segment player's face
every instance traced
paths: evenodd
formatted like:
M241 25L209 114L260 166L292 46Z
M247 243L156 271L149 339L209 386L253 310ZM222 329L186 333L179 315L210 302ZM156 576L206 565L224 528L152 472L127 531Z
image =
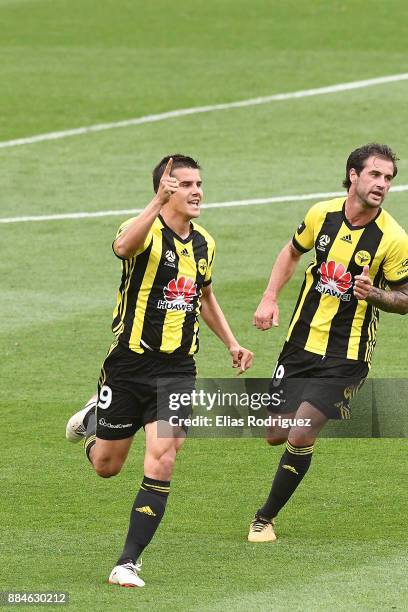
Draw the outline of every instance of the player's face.
M353 168L350 173L350 179L352 183L352 188L362 203L371 208L378 208L383 203L384 199L390 188L393 176L394 167L392 162L375 156L371 156L366 160L365 165L359 176Z
M197 218L200 214L200 210L201 202L203 197L202 182L199 170L191 168L178 168L172 171L172 175L179 181L177 192L172 195L169 202L173 210L188 219Z

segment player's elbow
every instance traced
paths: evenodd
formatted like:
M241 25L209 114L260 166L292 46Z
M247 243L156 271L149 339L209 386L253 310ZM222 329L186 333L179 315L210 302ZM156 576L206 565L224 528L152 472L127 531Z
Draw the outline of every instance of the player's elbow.
M406 301L402 306L400 311L399 314L404 315L408 314L408 301Z
M400 291L396 300L396 304L397 308L396 307L395 311L397 314L404 315L408 314L408 294L404 291Z
M134 254L130 250L125 241L119 239L115 241L113 245L113 249L115 253L119 258L124 259L128 259Z

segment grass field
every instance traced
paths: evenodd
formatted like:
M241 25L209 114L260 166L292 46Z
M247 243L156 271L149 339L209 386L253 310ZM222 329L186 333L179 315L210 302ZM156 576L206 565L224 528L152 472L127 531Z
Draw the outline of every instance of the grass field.
M279 519L277 544L252 546L245 541L249 519L266 494L280 454L258 439L188 440L177 464L167 514L144 558L146 589L133 591L111 588L104 582L122 546L130 508L141 477L143 441L140 436L121 475L108 481L96 478L79 449L64 443L65 421L93 392L103 358L111 340L110 321L121 270L109 246L123 215L54 221L1 223L1 218L141 208L150 200L150 169L167 152L183 151L200 158L207 203L340 190L347 154L358 145L373 140L388 142L400 155L398 185L408 184L407 80L366 88L190 116L29 145L1 148L0 234L2 293L0 328L1 348L1 415L0 590L69 590L71 610L124 610L150 607L159 610L370 610L407 608L407 540L406 439L321 439L309 475ZM222 103L406 72L407 40L403 30L408 5L402 0L265 1L229 0L183 3L118 0L0 0L0 141L203 105ZM240 341L256 352L253 376L269 377L284 337L307 258L281 296L281 327L269 333L256 332L250 323L276 254L298 225L312 200L205 210L200 221L218 241L213 287ZM407 319L383 314L372 372L373 377L406 377ZM198 365L202 377L231 376L229 357L220 343L203 327ZM406 194L390 194L385 207L407 228Z

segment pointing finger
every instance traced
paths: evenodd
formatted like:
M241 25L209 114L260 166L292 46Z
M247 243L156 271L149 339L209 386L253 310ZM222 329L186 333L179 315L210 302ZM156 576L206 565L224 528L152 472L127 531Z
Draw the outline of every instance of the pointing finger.
M172 167L173 162L173 158L170 157L167 163L164 171L162 177L166 178L170 176L170 174Z

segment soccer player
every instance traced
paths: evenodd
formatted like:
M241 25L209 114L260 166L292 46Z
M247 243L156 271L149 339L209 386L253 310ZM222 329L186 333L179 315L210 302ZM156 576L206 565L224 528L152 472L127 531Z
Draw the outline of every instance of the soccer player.
M109 583L130 587L143 587L145 582L137 575L140 568L137 560L152 538L164 514L176 455L185 440L186 428L171 427L168 421L169 409L159 397L158 386L162 379L185 380L185 389L192 390L196 371L193 355L198 351L199 314L230 351L233 365L240 373L251 367L253 354L238 343L231 330L212 290L211 284L215 247L214 239L194 220L199 216L203 192L198 162L187 156L177 154L162 159L153 171L154 197L139 216L125 222L120 226L113 244L114 253L122 260L122 276L113 317L112 329L116 337L103 364L98 386L98 395L68 421L66 433L68 439L75 442L83 438L86 454L98 476L108 478L119 473L125 461L135 433L144 426L146 445L144 461L144 476L132 508L128 533L123 550L109 577Z
M376 340L379 310L402 314L408 313L408 236L392 216L381 207L397 171L395 153L386 145L371 143L354 150L347 160L344 184L348 196L318 203L310 208L291 241L281 250L274 264L268 285L254 316L254 326L263 331L279 324L278 294L292 276L302 255L314 248L314 261L308 266L290 324L286 340L271 381L271 388L281 391L284 403L270 413L296 419L298 423L289 429L271 427L267 433L268 444L287 444L277 469L268 498L257 511L251 524L248 539L252 542L275 541L274 519L293 494L309 468L316 437L329 418L350 418L349 401L367 376ZM310 426L302 425L300 419L310 419Z

